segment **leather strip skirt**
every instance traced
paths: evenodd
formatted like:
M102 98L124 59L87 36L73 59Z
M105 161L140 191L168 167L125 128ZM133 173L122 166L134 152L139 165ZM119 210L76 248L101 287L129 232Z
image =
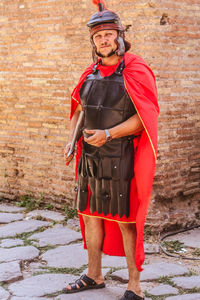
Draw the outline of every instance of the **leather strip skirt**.
M128 219L130 211L130 182L134 175L134 149L132 140L128 139L123 139L122 143L120 143L121 155L116 157L108 156L101 156L98 150L93 156L83 150L83 152L78 167L78 209L82 212L86 209L88 198L88 190L90 189L91 194L90 199L90 209L91 213L97 212L99 214L103 213L106 217L109 213L114 217L117 213L121 218L124 214Z

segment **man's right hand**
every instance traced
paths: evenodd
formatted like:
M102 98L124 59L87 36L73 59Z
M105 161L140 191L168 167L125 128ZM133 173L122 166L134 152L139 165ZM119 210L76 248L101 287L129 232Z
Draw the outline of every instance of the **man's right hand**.
M65 148L64 151L64 156L67 167L72 160L74 156L74 154L71 154L68 158L67 156L71 146L71 143L68 143Z

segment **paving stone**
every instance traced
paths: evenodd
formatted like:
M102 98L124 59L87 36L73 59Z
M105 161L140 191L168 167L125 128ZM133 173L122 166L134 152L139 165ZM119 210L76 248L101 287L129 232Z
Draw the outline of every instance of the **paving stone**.
M29 264L29 270L33 273L40 272L40 271L44 272L48 272L48 270L44 269L42 269L42 267L46 267L46 263L44 264L43 264L39 262L33 262Z
M39 245L42 247L49 245L49 244L54 245L64 245L74 241L82 239L82 237L81 233L75 231L63 226L63 225L58 224L52 228L50 228L40 233L36 233L30 236L29 239L36 239L39 241Z
M109 273L111 269L109 268L102 268L102 273L104 277L108 274L108 271ZM82 275L89 273L88 272L88 268L84 270L81 274Z
M0 204L0 211L3 212L20 212L25 211L26 208L16 206L4 204Z
M193 276L189 277L177 277L172 279L173 282L179 287L184 288L182 289L187 289L200 288L200 276Z
M71 294L62 294L56 297L55 300L103 300L111 300L116 299L116 300L121 298L125 291L123 288L117 287L107 287L102 289L96 290L88 290L81 293Z
M0 262L6 262L18 260L30 260L34 259L39 256L39 250L32 246L24 246L20 247L16 247L7 249L2 248L1 250L0 248Z
M159 245L157 244L144 244L144 250L146 254L150 254L159 253Z
M20 266L19 262L15 261L14 262L2 263L0 265L0 282L5 282L16 279L15 280L19 279L22 275L20 268Z
M164 284L160 284L160 285L148 291L149 294L156 296L158 296L170 294L177 294L179 293L178 289L175 288L169 285Z
M53 300L54 298L39 297L26 297L28 296L24 297L14 297L16 296L13 297L9 300Z
M0 224L4 224L9 223L14 221L18 221L23 219L24 217L24 215L19 213L0 213Z
M180 242L184 243L184 245L189 247L200 248L200 228L196 228L196 229L191 230L181 233L177 234L177 235L166 238L165 241L173 241L178 240Z
M0 286L0 300L8 300L10 296L10 294L4 289Z
M24 221L17 221L0 227L0 238L9 237L13 237L17 235L17 234L21 234L25 232L31 232L36 230L44 226L47 226L51 223L37 220L26 220Z
M27 295L30 297L38 297L43 296L61 291L67 284L68 282L72 282L78 278L77 276L65 274L41 274L43 275L34 276L24 279L24 280L13 283L8 286L9 291L14 295L12 296L21 296L26 297Z
M79 219L69 219L67 222L67 226L68 226L73 229L80 230L80 224Z
M169 263L163 262L159 262L161 263L156 263L148 265L144 265L144 270L141 274L141 279L142 281L147 280L151 280L156 279L162 276L174 276L181 275L189 273L189 270L184 266L182 266L178 264Z
M174 296L167 297L165 300L199 300L200 298L200 293L196 294L198 293L192 293L194 294L189 294Z
M47 266L61 268L79 268L84 265L88 263L87 252L87 251L83 249L83 244L71 244L73 245L64 246L60 246L55 249L49 250L45 252L42 256L43 260L47 261Z
M27 215L27 217L36 217L40 216L45 218L48 219L59 222L64 220L65 218L65 216L64 216L60 213L48 210L36 210L29 212Z
M4 248L5 247L10 247L17 246L21 245L20 246L24 244L23 240L19 239L4 239L3 241L2 239L0 246Z
M171 276L182 275L188 273L189 273L189 271L186 267L175 264L162 262L160 263L154 263L147 265L143 265L144 269L141 273L141 281L158 279L159 277L164 276ZM123 269L112 273L111 276L111 277L115 278L115 277L120 279L126 282L128 281L128 271L127 269Z
M116 279L122 280L124 282L128 282L128 269L122 269L117 271L116 271L111 274L111 278Z
M116 256L112 256L104 255L102 258L102 267L127 267L127 265L126 258L124 257Z

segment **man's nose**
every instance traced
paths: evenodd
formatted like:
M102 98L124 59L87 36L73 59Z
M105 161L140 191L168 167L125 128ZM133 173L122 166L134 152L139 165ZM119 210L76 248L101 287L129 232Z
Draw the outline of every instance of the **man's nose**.
M106 37L102 37L101 40L101 44L107 43L107 38Z

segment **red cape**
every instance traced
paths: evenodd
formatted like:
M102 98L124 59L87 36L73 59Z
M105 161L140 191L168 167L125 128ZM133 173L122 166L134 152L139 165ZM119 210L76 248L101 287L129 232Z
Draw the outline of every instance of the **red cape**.
M157 92L154 74L141 57L128 53L124 55L125 67L123 73L123 77L126 90L133 102L139 116L143 124L144 129L140 135L134 140L135 152L135 158L134 165L135 175L132 181L131 186L130 208L132 208L132 221L136 221L137 235L135 257L136 266L139 271L142 271L142 265L144 261L144 253L143 238L144 226L151 194L156 162L157 144L157 119L159 111L157 100ZM104 219L105 234L102 252L111 255L125 256L121 233L117 222L112 222ZM82 75L77 86L74 90L71 97L71 118L80 100L79 95L79 91L85 79L92 71L94 64L91 64ZM84 244L85 249L86 248L85 239L85 233L83 220L81 215L79 215ZM80 140L78 144L78 150L76 158L77 164L81 154L82 141Z

